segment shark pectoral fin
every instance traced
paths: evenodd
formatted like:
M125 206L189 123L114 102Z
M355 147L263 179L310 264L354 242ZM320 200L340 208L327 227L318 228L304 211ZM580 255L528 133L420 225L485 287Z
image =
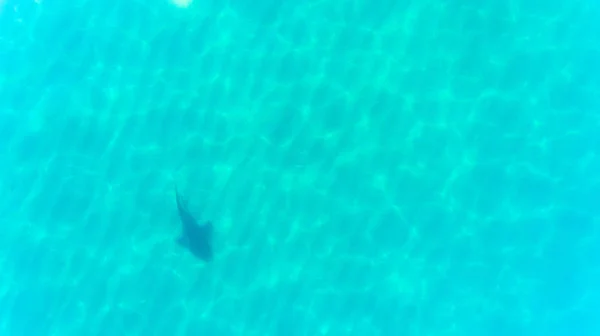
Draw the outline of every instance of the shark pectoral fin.
M183 247L187 247L188 245L188 240L182 235L183 236L179 236L176 240L177 244L178 244Z
M201 229L206 237L208 237L209 240L212 239L213 234L214 230L212 223L213 222L207 221L209 222L205 222L204 225L202 225Z

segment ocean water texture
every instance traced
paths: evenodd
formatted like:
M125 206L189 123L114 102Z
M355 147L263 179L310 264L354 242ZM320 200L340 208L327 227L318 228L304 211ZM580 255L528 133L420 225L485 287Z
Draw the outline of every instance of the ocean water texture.
M597 1L475 0L288 1L196 0L182 9L165 0L72 0L1 0L0 17L0 335L462 335L599 335L600 299L600 6ZM173 192L177 183L195 215L215 223L215 259L206 265L175 244L180 229Z

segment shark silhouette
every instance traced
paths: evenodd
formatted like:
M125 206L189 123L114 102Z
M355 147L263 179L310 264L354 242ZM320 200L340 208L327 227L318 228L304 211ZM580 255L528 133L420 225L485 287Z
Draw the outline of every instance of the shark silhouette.
M188 210L185 203L177 189L175 187L176 200L179 216L182 226L182 233L176 240L179 245L187 249L196 257L205 262L210 262L213 258L212 240L213 232L213 227L212 222L208 221L201 225L197 221Z

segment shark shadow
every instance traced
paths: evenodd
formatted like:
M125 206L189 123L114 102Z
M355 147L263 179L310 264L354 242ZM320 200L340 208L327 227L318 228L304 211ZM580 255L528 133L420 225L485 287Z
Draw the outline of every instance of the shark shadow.
M210 220L200 225L188 210L185 202L176 188L175 187L176 201L178 210L178 214L182 225L182 233L176 240L178 244L186 249L199 259L205 262L210 262L213 258L212 237L213 239L213 226Z

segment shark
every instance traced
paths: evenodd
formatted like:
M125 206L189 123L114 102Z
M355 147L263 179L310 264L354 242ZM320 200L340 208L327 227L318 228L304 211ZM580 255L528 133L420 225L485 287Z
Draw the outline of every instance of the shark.
M187 203L183 199L177 188L175 186L175 194L178 213L181 222L182 228L181 234L176 239L177 244L186 249L197 258L207 263L213 260L213 247L212 242L214 229L211 221L206 221L200 224L187 208Z

